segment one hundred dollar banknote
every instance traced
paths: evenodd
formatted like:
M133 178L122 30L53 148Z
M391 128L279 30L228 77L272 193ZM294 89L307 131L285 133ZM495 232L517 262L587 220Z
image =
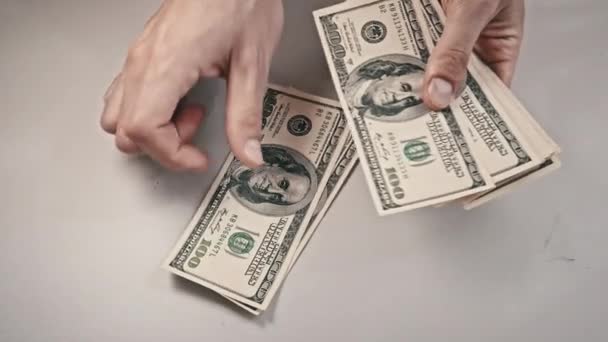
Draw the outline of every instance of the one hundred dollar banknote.
M314 18L323 49L336 90L345 112L362 167L376 208L380 216L427 206L433 206L474 195L494 188L495 184L491 174L483 163L481 153L467 138L468 128L451 108L436 113L426 107L422 101L424 70L431 51L412 0L359 1L352 0L337 5L315 11Z
M200 206L163 264L164 268L177 275L202 285L256 312L265 311L288 272L302 239L311 228L310 224L323 205L319 206L329 182L335 183L341 180L334 177L337 163L347 142L349 133L342 108L337 102L271 84L266 94L263 107L263 128L262 149L265 164L255 169L247 168L230 154Z

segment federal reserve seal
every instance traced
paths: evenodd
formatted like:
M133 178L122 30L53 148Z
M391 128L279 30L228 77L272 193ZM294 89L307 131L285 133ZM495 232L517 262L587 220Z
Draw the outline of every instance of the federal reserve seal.
M311 131L312 127L312 121L307 117L303 115L297 115L288 120L287 128L290 133L295 136L302 136L307 135Z
M384 40L387 34L387 29L386 25L379 21L370 21L365 24L362 29L361 34L364 40L369 43L373 44L378 43Z
M249 253L253 249L255 242L253 238L248 233L242 232L238 232L231 235L228 241L228 246L231 251L236 254L240 255Z

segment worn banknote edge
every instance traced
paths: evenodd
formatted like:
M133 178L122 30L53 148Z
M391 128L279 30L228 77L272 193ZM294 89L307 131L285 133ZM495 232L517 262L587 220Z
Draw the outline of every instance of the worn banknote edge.
M289 273L297 261L317 230L340 192L352 173L358 163L358 158L356 152L356 147L353 140L350 136L339 158L333 173L327 185L333 188L329 190L328 197L324 205L314 218L309 226L306 230L304 235L300 243L296 249L296 254L289 267ZM343 175L336 175L335 172L337 167L343 157L346 162ZM334 184L330 184L333 180Z
M503 185L498 186L497 188L470 200L464 204L464 210L471 210L479 207L501 197L503 197L511 193L517 189L527 184L545 177L561 168L562 162L558 156L554 155L538 167L523 175L519 176Z
M517 119L517 123L521 128L520 130L529 135L529 139L532 143L533 147L542 160L541 164L529 170L504 181L495 189L463 199L465 209L470 210L481 206L515 191L522 186L527 185L534 181L541 179L553 173L561 168L562 163L559 157L562 151L560 146L555 142L523 105L514 95L510 93L506 86L490 68L486 71L482 72L482 77L486 77L486 84L490 83L490 87L496 87L504 96L498 100L503 102L503 106L509 109L510 113L516 113ZM473 67L479 68L485 65L474 55L473 62Z
M473 68L476 68L489 86L495 88L497 93L502 95L498 97L505 107L510 107L510 110L518 117L516 121L523 127L523 131L532 133L533 132L536 138L536 143L541 145L536 147L540 155L546 158L555 155L561 154L562 150L555 140L554 140L527 109L523 104L489 67L477 56L473 54L471 63Z

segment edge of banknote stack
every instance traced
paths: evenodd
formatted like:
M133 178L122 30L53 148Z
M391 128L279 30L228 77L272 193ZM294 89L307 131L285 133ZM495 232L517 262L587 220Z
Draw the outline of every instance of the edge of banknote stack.
M443 32L444 14L440 4L435 0L388 0L382 1L351 0L314 11L313 16L331 77L348 121L371 195L378 213L382 216L428 206L438 207L450 203L456 203L468 210L489 202L510 192L523 185L547 175L561 167L560 148L512 92L487 65L474 55L471 60L465 89L447 110L439 113L453 118L455 141L469 153L464 155L477 163L472 166L486 185L476 189L454 193L446 189L446 195L436 195L425 200L401 205L392 204L395 194L384 190L390 182L392 176L378 170L378 150L385 149L385 141L376 145L366 141L370 124L362 124L366 119L354 107L352 98L347 99L348 83L357 69L363 64L381 57L400 55L421 61L424 66L438 39ZM410 34L409 40L388 46L382 40L389 39L393 28L400 31L401 37ZM389 19L384 21L378 16L389 11L395 11ZM418 183L433 184L434 178L430 176ZM369 48L370 56L365 55L365 45L375 45ZM441 150L425 147L433 153L440 154ZM401 18L398 28L390 26Z
M302 92L293 88L270 84L267 89L263 106L263 145L265 165L254 170L242 167L232 153L228 154L223 165L190 221L161 266L165 270L214 291L250 313L258 315L265 311L323 218L357 163L357 159L341 107L336 101ZM278 151L288 151L288 155L272 156L264 150L267 146ZM253 193L257 193L257 199L251 200Z
M499 181L494 189L466 199L463 207L468 210L478 207L495 199L512 192L519 187L546 176L560 168L562 164L560 158L561 148L555 141L543 128L515 95L500 79L477 55L473 54L469 66L470 75L475 75L488 91L493 94L504 107L507 113L526 137L532 148L539 159L537 165L519 172ZM445 20L445 14L438 0L417 0L418 9L429 28L429 37L435 45L436 39L431 37L431 32L436 31L439 37L443 31Z

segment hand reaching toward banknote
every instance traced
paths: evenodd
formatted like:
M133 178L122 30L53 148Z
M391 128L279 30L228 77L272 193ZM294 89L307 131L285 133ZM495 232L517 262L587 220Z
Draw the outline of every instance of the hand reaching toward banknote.
M524 0L442 0L441 3L446 15L446 23L444 32L430 58L425 77L425 103L430 107L436 110L445 108L462 87L466 76L467 64L474 49L478 55L500 78L506 84L510 86L518 57L523 34L524 12Z
M280 38L283 22L283 10L281 0L165 0L155 14L149 19L142 33L130 48L123 68L107 91L101 123L104 130L114 135L117 149L129 154L144 152L171 170L204 170L208 163L206 154L190 143L203 119L203 110L198 106L189 106L176 112L180 100L200 78L221 76L227 79L226 132L232 152L247 166L254 167L263 163L259 140L260 136L262 100L265 92L271 57Z

